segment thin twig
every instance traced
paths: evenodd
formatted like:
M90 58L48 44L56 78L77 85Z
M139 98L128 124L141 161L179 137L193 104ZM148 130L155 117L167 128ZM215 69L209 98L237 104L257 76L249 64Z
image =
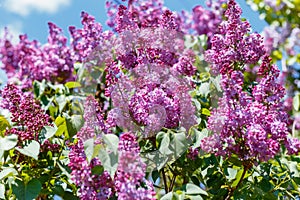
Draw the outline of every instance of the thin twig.
M174 175L171 182L170 186L170 190L173 190L174 185L177 175Z
M166 193L166 195L169 191L167 184L167 181L164 168L162 170L162 174L165 188Z

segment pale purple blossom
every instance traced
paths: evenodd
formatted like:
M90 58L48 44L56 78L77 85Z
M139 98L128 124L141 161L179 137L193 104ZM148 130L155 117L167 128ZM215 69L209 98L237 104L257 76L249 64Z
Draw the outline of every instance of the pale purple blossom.
M118 199L124 200L139 199L151 200L156 199L154 190L153 186L149 181L145 179L146 164L142 162L141 158L139 154L139 147L136 138L133 134L129 133L123 133L120 138L119 147L118 149L119 153L119 162L117 171L115 177L115 188L118 195Z

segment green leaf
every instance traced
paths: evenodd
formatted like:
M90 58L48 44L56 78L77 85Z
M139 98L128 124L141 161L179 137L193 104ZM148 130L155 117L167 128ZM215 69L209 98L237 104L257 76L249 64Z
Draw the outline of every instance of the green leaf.
M60 116L59 116L55 119L55 123L58 128L59 126L64 124L65 122L65 118L64 118Z
M58 116L55 121L55 123L58 128L58 130L57 130L55 135L57 136L61 136L65 133L66 133L65 135L66 139L69 139L67 130L67 126L65 118Z
M15 147L18 141L18 136L13 134L11 135L5 136L4 138L0 137L0 150L6 151L11 149Z
M83 117L80 115L72 115L70 119L72 124L73 124L73 127L78 131L80 130L84 123Z
M162 138L159 149L159 152L164 155L168 155L172 154L172 152L169 148L170 142L170 137L168 133L165 133Z
M38 98L43 94L46 88L46 83L44 79L42 82L40 82L35 80L33 84L34 92L35 96Z
M158 170L154 170L154 172L153 170L151 175L153 176L151 176L153 180L154 184L159 177L160 177L160 172L159 174Z
M12 186L13 192L19 200L32 200L36 198L39 194L41 190L42 186L38 179L32 179L26 184L22 181L18 180L14 181L17 183L13 185Z
M1 168L3 169L0 173L0 180L4 179L9 176L13 176L18 174L18 172L13 168L3 168L5 169Z
M179 133L175 133L174 136L174 141L172 141L173 147L174 147L175 157L177 158L183 154L188 148L188 145L185 133L183 132Z
M161 198L161 200L173 200L173 192L170 192L168 193Z
M259 183L259 187L265 192L269 192L273 187L271 183L267 180L265 179L261 179L263 180Z
M66 96L64 95L57 95L55 99L57 101L59 109L60 114L61 113L65 107L67 103L66 98Z
M103 140L107 146L107 148L113 152L115 154L119 153L118 152L118 147L119 139L116 135L112 134L107 134L102 136Z
M68 138L72 138L78 131L75 126L72 122L71 118L69 117L70 118L66 118L66 125L67 131L65 133L69 134L65 136Z
M44 126L39 136L40 138L41 136L41 142L42 144L48 139L54 136L56 133L58 129L56 125L55 124L52 126Z
M237 169L229 168L227 168L228 175L226 177L229 181L234 180L237 174Z
M198 195L194 195L193 196L189 196L187 197L191 200L203 200L202 196Z
M71 179L71 175L70 174L67 170L67 167L60 164L60 162L57 162L58 165L61 171L61 174L64 175L69 179Z
M4 184L0 184L0 199L5 199L5 185Z
M91 159L92 160L94 152L94 138L91 138L85 141L84 142L84 150L88 161L90 164Z
M68 82L64 85L70 89L75 88L81 87L81 84L78 82Z
M238 170L235 181L232 183L232 187L236 187L238 184L241 178L243 173L243 169L239 169L241 170Z
M200 146L202 139L203 139L208 136L208 131L207 129L203 129L202 131L197 130L195 127L192 127L190 130L192 135L193 135L196 141L195 142L193 145L194 148L198 148Z
M192 100L197 109L197 111L200 111L201 110L201 106L200 102L196 99L193 98Z
M104 167L102 166L96 165L98 166L93 167L92 170L92 174L95 175L101 175L104 171Z
M22 149L18 147L16 147L16 151L17 150L22 154L33 158L37 160L38 160L38 157L40 148L40 144L36 141L32 140L29 144Z
M53 193L57 195L62 196L64 195L64 190L62 186L60 185L55 185L52 189Z
M276 50L272 52L273 54L276 58L277 59L281 60L282 58L282 52L280 51Z
M102 148L99 151L98 157L100 160L105 170L110 174L111 178L114 178L115 172L117 171L118 163L118 154L116 154L113 152L108 152L106 149Z
M205 82L201 84L199 90L199 91L202 96L207 97L208 93L209 95L210 89L210 84L211 83Z
M5 117L0 115L0 133L5 130L7 129L5 128L10 128L10 124L9 123Z
M207 108L203 108L201 112L203 115L210 116L210 112Z
M59 126L57 131L55 135L59 137L63 135L65 133L67 133L67 128L66 124ZM66 139L70 139L67 137L66 137L68 134L65 134L65 135Z
M189 182L186 186L186 194L191 195L199 195L199 194L203 195L207 195L209 194L198 186L194 184L190 183Z
M212 76L211 79L210 79L212 83L213 83L216 88L218 92L221 92L222 90L220 82L221 82L221 76L219 75L214 78Z
M100 160L105 170L108 171L111 177L114 178L115 173L117 169L118 163L118 147L119 139L116 135L112 134L106 134L108 135L103 135L102 139L103 139L105 147L99 149L99 152L98 157Z
M65 191L64 194L63 199L66 200L79 200L79 198L72 193L68 191Z
M297 96L296 94L293 98L293 108L297 111L298 111L300 103L299 98L298 94Z

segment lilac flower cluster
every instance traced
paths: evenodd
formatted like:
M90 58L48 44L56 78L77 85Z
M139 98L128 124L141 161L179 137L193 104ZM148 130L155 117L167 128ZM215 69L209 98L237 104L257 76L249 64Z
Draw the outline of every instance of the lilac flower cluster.
M139 154L139 147L135 136L130 133L123 133L120 138L118 150L119 154L119 159L117 171L114 180L112 180L108 172L104 170L103 174L93 174L93 169L102 165L98 158L93 158L90 163L87 160L84 150L83 141L79 137L76 144L70 145L70 150L69 157L70 161L69 166L72 171L71 176L72 181L79 187L78 194L81 199L96 199L94 200L108 199L114 195L117 195L119 199L127 200L132 199L155 199L155 192L152 183L145 179L145 175L146 165L143 163Z
M33 81L36 80L40 81L44 79L53 82L57 82L61 83L72 79L73 65L74 62L71 49L67 45L67 38L62 35L62 30L52 23L48 23L49 27L49 32L48 43L42 46L35 40L29 41L26 35L21 35L19 43L14 46L6 37L0 40L0 59L3 64L2 68L6 71L10 82L15 82L15 78L21 81L21 87L26 88L31 87Z
M111 18L116 26L116 30L119 34L118 40L116 42L116 54L119 61L121 61L121 66L127 69L131 69L140 64L146 64L155 63L167 65L171 67L178 62L177 66L182 74L193 75L195 71L195 68L192 63L194 63L192 51L187 52L184 48L184 43L182 31L180 28L180 20L177 20L178 17L176 13L164 9L163 6L162 1L154 0L152 1L128 1L128 7L121 5L117 7L111 3L107 3L110 9L112 7L118 9L118 13ZM188 65L188 69L185 69L184 65Z
M222 17L223 13L222 4L226 1L222 0L221 0L214 2L210 1L206 1L209 8L213 8L211 10L207 9L206 9L200 5L197 6L193 8L192 13L193 25L192 29L196 30L197 34L201 35L204 34L208 36L209 38L213 36L214 34L218 32L218 28L221 22L222 22Z
M80 29L76 29L74 26L70 26L69 29L72 37L71 40L71 47L74 52L75 56L75 60L81 62L89 62L95 60L97 61L97 65L101 66L102 63L109 62L112 60L112 50L113 44L112 39L113 33L109 31L103 32L101 24L96 22L94 17L83 11L81 14L82 19L81 22L84 28Z
M285 93L284 88L276 81L279 75L279 71L276 66L270 64L271 60L268 56L264 55L258 70L258 74L259 78L256 85L252 86L246 85L242 66L246 63L255 63L260 59L264 52L264 50L258 35L250 35L245 37L249 27L247 22L241 22L239 19L241 13L239 8L233 0L229 0L228 7L226 12L227 22L222 23L221 28L225 36L216 35L212 40L212 49L207 51L207 58L212 64L213 70L218 71L222 74L221 86L224 92L223 96L219 101L219 107L214 109L211 116L208 121L208 128L212 130L214 134L202 140L201 146L203 150L223 156L229 156L235 153L242 161L252 161L257 159L261 161L266 161L275 156L280 150L280 145L284 143L289 153L295 153L300 151L299 146L299 140L293 139L288 139L288 116L284 109L282 99ZM248 41L254 41L253 45L249 45ZM223 29L227 26L227 30ZM248 53L251 52L251 57Z
M195 109L192 104L191 98L188 92L190 88L186 80L178 77L178 73L176 70L172 69L167 70L164 66L156 65L152 65L148 72L145 66L136 67L133 71L135 75L132 80L125 77L127 76L121 77L115 89L112 94L113 105L114 109L108 114L108 121L112 122L112 126L117 125L132 131L138 131L140 126L144 126L143 136L151 136L156 134L162 127L171 128L184 127L187 131L192 125L196 124L195 115Z
M194 55L192 51L185 50L184 45L183 35L180 29L180 20L178 20L177 15L168 10L164 10L160 1L152 1L148 2L138 1L128 1L128 8L122 5L112 8L118 10L116 14L111 13L111 19L116 23L115 30L120 34L116 41L115 51L119 62L113 62L106 67L106 94L110 96L112 100L114 109L108 114L108 122L111 128L116 125L133 132L142 131L144 136L149 136L158 132L162 127L171 128L176 128L181 125L187 130L196 123L194 114L195 110L191 102L191 98L188 92L191 88L187 82L187 77L193 76L197 70L193 64L194 60ZM112 7L112 3L107 3L107 6Z
M75 185L79 187L78 194L81 200L86 200L92 199L95 200L105 200L111 198L114 193L114 184L108 172L104 171L101 175L92 173L92 169L98 166L101 166L101 163L98 158L94 158L90 163L88 163L84 150L83 142L79 139L77 144L70 146L70 150L69 157L70 161L69 166L72 171L71 174L71 179L75 184Z
M232 63L238 63L241 67L245 64L253 64L257 62L265 53L262 42L262 39L260 35L255 33L248 34L250 28L250 24L246 21L241 21L240 18L241 14L241 10L234 1L230 0L228 3L228 8L225 12L224 16L228 19L223 21L220 25L218 34L215 34L211 40L212 44L211 49L207 50L205 56L208 62L212 63L212 68L213 72L217 73L226 74L227 72L235 70L236 66Z
M119 163L117 171L115 177L115 188L118 195L118 199L122 200L141 199L149 200L156 199L154 189L152 183L144 178L145 174L146 167L145 163L143 163L139 154L139 147L137 141L136 143L136 138L133 134L129 133L123 133L120 138L119 149L118 147L119 153Z
M127 7L123 5L119 6L115 5L112 1L107 1L106 6L108 10L108 15L109 19L107 23L109 26L113 28L118 32L130 29L141 28L153 27L157 27L158 22L161 20L161 16L166 9L163 6L163 0L156 0L144 1L146 0L139 1L135 1L129 0Z
M89 95L86 99L84 107L84 124L83 126L77 134L77 137L84 141L88 139L92 138L97 135L97 136L101 137L101 132L107 133L107 131L103 115L101 111L101 109L96 99L91 95Z
M38 141L39 133L44 126L48 126L50 125L49 121L49 117L40 107L35 101L30 94L25 94L20 91L15 85L9 84L1 91L2 100L1 103L1 107L10 111L12 116L11 119L15 126L12 128L6 131L6 134L15 134L19 136L19 141L34 140Z
M22 145L23 141L34 140L39 142L40 136L40 132L44 126L51 126L49 121L50 119L48 115L44 113L40 106L33 98L30 93L24 94L16 85L9 84L0 92L2 99L0 103L0 107L9 110L11 114L11 120L13 123L13 127L5 131L5 135L14 134L18 135L18 144ZM48 139L41 145L41 152L46 152L50 150L53 152L57 152L61 145L51 143Z

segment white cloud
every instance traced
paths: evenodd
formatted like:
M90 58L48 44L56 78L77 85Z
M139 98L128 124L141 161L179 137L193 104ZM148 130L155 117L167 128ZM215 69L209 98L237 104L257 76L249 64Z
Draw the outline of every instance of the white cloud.
M8 28L8 32L11 37L7 38L11 40L9 41L13 41L11 42L15 44L19 41L19 35L24 33L22 31L23 26L21 22L17 21L15 22L13 22L4 26L0 26L0 38L3 38L5 33L5 27Z
M22 16L26 16L30 14L31 12L35 11L47 13L51 13L52 14L57 12L62 6L66 6L70 5L71 1L72 0L5 0L4 3L4 8L11 12L18 14Z

